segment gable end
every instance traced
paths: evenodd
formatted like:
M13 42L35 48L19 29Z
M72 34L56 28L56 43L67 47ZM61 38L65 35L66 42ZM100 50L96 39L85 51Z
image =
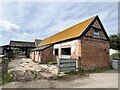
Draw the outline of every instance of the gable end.
M100 35L101 33L105 38L98 38L96 39L101 39L105 40L106 37L107 42L108 40L109 42L109 38L100 20L98 16L97 15L94 19L85 30L80 36L80 38L84 37L85 36L89 37L94 38L93 33L92 31L91 35L86 35L92 28L92 30L96 30L100 31Z

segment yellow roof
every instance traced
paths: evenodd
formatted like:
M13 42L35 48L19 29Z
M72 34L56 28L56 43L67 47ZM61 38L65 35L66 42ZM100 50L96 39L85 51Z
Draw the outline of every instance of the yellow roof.
M82 34L82 33L93 20L95 17L93 17L80 23L65 30L56 34L45 39L38 45L41 46L42 46L55 43L61 41L73 38L78 37Z

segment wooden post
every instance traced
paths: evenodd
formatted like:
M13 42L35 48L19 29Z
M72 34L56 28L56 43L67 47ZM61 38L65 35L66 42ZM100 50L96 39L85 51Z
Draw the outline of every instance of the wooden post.
M61 59L57 58L57 62L58 70L58 74L60 71L60 60Z
M2 76L2 61L4 56L0 56L0 76Z
M41 51L37 51L39 52L38 56L38 60L40 64L41 62Z
M8 67L9 59L7 57L3 57L2 60L2 78L3 80L7 78L8 74Z
M58 56L60 60L61 56L61 45L59 43L59 47L58 51L59 53L58 54L60 55Z
M80 68L80 58L79 56L77 60L76 58L76 70L77 72Z
M59 43L58 52L58 56L57 60L58 66L58 74L59 72L60 65L61 53L61 45Z

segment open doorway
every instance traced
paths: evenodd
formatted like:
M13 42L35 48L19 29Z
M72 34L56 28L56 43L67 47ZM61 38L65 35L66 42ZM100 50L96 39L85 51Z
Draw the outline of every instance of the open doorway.
M58 49L55 49L55 56L58 56Z

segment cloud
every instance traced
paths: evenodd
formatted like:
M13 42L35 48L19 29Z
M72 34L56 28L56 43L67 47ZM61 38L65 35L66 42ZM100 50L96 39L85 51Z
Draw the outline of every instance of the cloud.
M5 20L0 22L0 31L2 26L3 29L2 30L3 41L7 41L1 43L6 43L10 41L8 40L19 40L34 41L35 38L43 39L48 37L52 35L70 27L80 22L96 15L100 15L99 16L108 34L113 34L117 33L117 21L118 17L117 8L118 8L117 3L109 3L87 2L59 2L61 3L53 2L11 2L7 3L4 3L3 5L3 9L2 14L3 12L3 19ZM2 17L1 15L0 18ZM0 12L1 14L1 10Z
M4 20L0 20L0 28L3 28L1 29L9 32L14 32L15 33L20 31L20 26L14 23L9 22L11 21Z

